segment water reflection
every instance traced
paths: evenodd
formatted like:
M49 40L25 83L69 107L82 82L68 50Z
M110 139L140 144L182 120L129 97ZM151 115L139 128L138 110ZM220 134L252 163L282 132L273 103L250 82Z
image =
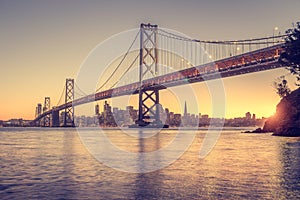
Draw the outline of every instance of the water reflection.
M98 161L88 152L75 131L60 129L55 130L39 129L40 130L16 131L0 131L0 199L7 199L300 199L300 139L294 138L281 138L264 135L242 134L237 131L227 131L223 132L217 144L211 153L204 159L199 159L199 148L205 136L205 131L199 131L193 143L181 157L169 166L149 173L128 173L115 170ZM164 147L174 139L176 132L169 130L147 137L147 132L136 132L137 137L129 137L121 134L116 130L109 130L105 133L122 149L126 149L130 152L153 152ZM152 165L160 165L159 161L171 155L167 154L154 154L149 158L140 153L135 161L139 170L146 168ZM118 160L118 158L107 154L106 157L122 164L126 159ZM135 164L128 160L126 164ZM185 132L180 139L184 139Z
M295 139L293 138L285 144L282 145L281 150L281 160L283 167L283 169L281 179L281 186L284 190L284 194L280 194L283 196L288 198L286 199L300 199L300 172L299 168L300 164L300 141L299 139ZM295 191L299 192L295 194Z
M137 173L135 179L135 191L134 195L135 199L159 199L160 195L157 191L162 187L162 177L160 173L159 172L153 173ZM159 149L160 148L159 137L159 133L153 135L151 139L150 138L146 139L145 134L146 134L144 130L140 129L138 132L139 136L139 152L149 152L150 148L155 151ZM142 172L144 170L143 169L147 168L147 165L153 165L154 161L156 165L160 165L159 160L160 162L159 153L155 153L153 157L154 158L149 159L143 153L139 154L138 171Z
M158 151L160 148L160 142L159 138L160 132L155 133L157 134L152 134L152 137L150 138L146 135L148 135L148 131L147 131L140 129L138 131L139 138L138 139L138 145L139 151L138 149L137 168L137 172L142 172L150 166L160 166L163 164L159 162L161 161L160 154ZM146 152L152 152L150 157ZM160 168L156 167L154 167L158 169Z
M123 134L121 130L110 131L101 129L96 131L80 130L78 132L82 142L91 154L100 162L110 167L124 172L135 173L145 173L155 171L166 167L178 159L187 149L191 144L195 136L195 131L181 131L173 130L171 133L167 131L163 131L163 134L158 133L155 135L167 135L158 140L166 145L162 146L162 148L156 149L153 140L156 136L150 138L144 135L153 134L145 130L141 132L134 130L138 134L140 135L140 138L132 137L128 137L128 135ZM147 148L142 152L138 149L140 140L147 141ZM155 162L149 162L142 167L138 167L145 161L152 161L155 160ZM123 149L130 149L126 151ZM153 150L149 150L151 147Z

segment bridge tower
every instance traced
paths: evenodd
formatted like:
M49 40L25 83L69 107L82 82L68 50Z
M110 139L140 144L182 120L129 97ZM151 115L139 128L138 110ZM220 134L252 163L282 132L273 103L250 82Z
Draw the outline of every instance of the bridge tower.
M164 127L160 119L160 114L161 106L159 102L159 91L163 87L159 85L154 85L150 87L143 86L143 82L146 78L155 77L158 75L158 61L157 38L157 32L158 26L149 24L140 24L140 53L139 58L140 58L139 62L140 66L139 71L139 108L138 113L139 111L138 120L134 123L141 127L145 126L154 127Z
M43 112L46 112L50 110L50 97L45 97L44 103ZM50 127L50 114L49 114L45 116L43 120L44 120L43 122L43 126L46 127Z
M65 127L73 127L75 126L74 121L74 109L73 105L70 106L65 108L64 114L64 118L63 125ZM65 104L70 103L72 104L72 102L74 99L74 79L66 79L65 103Z

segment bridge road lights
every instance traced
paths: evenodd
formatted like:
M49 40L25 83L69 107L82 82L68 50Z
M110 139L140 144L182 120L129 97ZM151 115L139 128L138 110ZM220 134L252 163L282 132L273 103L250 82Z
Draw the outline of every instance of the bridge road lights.
M240 55L241 54L240 50L242 49L238 46L236 49L236 55Z
M274 39L275 35L275 31L278 31L279 28L278 27L274 27L273 32L273 46L275 43L275 37Z

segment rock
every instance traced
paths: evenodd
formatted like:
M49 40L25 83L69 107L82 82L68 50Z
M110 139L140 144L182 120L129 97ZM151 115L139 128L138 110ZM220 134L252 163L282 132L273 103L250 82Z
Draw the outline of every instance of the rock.
M300 128L296 127L287 127L289 128L278 129L275 131L273 135L276 136L282 136L295 137L299 137L300 135Z
M298 89L292 92L287 96L281 99L280 103L277 105L276 110L276 114L268 119L265 123L264 128L263 126L263 131L268 132L274 132L273 135L280 136L300 136L300 88L298 88Z
M265 123L263 129L264 131L269 132L274 132L276 128L277 124L276 119L273 117L269 117Z
M262 130L264 129L258 128L252 131L246 131L243 133L266 133L267 131Z

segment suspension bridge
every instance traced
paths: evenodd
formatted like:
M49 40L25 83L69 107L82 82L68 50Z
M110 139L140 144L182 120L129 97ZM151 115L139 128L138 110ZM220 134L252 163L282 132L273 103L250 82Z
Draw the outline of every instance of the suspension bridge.
M58 105L51 108L50 97L45 97L44 104L37 104L35 119L30 123L34 126L57 127L61 126L66 127L71 127L75 126L74 119L74 107L84 104L92 102L120 96L137 94L139 99L138 112L138 118L135 122L134 127L162 127L167 126L160 120L160 115L162 107L160 104L159 91L171 87L240 75L283 67L279 61L280 54L284 51L284 39L287 35L282 35L260 38L240 40L216 41L209 41L196 39L192 38L160 28L156 25L148 24L141 24L138 32L134 38L128 50L114 67L111 73L95 92L87 95L77 86L73 79L66 79L65 86ZM120 78L135 66L138 70L136 79L126 80ZM139 51L132 50L132 45L139 41ZM80 93L81 97L75 98L75 93ZM60 112L64 113L61 118ZM63 99L64 95L64 101L60 103Z

